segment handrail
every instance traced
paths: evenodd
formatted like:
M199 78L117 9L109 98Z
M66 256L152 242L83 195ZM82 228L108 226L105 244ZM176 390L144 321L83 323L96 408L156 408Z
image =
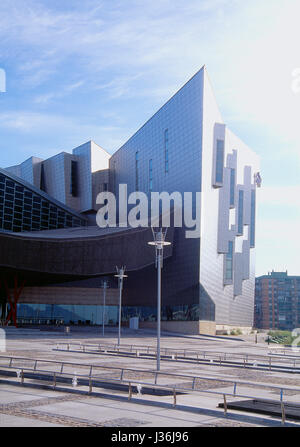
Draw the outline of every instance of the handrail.
M123 379L123 374L124 368L121 369L123 373L119 379L111 378L105 378L105 383L116 384L128 384L128 400L132 400L132 384L135 384L139 393L141 392L141 387L149 388L150 387L157 389L169 390L173 392L173 407L177 406L176 392L194 392L223 396L224 404L224 415L226 416L228 412L227 402L226 397L230 397L246 399L260 399L266 402L270 402L274 403L274 399L257 397L257 396L245 394L240 394L236 393L237 384L246 384L259 387L256 383L243 382L237 381L231 381L219 379L204 378L207 380L211 380L225 382L230 382L234 384L233 392L223 391L196 389L194 386L194 380L192 388L188 388L183 385L165 384L157 384L157 376L160 372L155 373L156 378L155 383L146 382L135 379ZM31 368L6 366L0 365L0 376L1 374L1 368L16 370L17 377L20 377L20 383L24 386L25 381L24 371L34 372L34 374L49 374L53 375L53 389L57 389L57 376L70 377L75 378L74 373L61 373L56 371L40 370L34 370ZM280 403L282 424L284 424L286 419L285 404L289 404L300 405L300 403L292 401L293 402L283 401L283 390L287 390L300 392L300 390L288 387L280 387L267 385L263 385L263 388L280 389L280 396L278 403ZM92 393L93 386L100 388L102 387L97 384L101 378L88 375L84 375L76 373L76 386L78 386L77 378L87 379L89 389L88 394ZM178 375L174 375L170 373L161 373L163 375L178 377ZM192 376L183 376L187 378ZM57 364L61 362L53 362ZM41 380L39 377L37 380Z
M257 361L265 361L265 365L251 365L254 366L264 366L270 369L273 367L294 369L298 371L300 368L300 356L298 358L286 356L280 357L275 354L273 355L268 353L267 355L246 353L248 354L225 352L210 351L183 350L178 350L171 348L161 348L161 357L168 357L173 360L193 360L198 362L209 361L214 361L219 364L226 363L237 363L237 359L241 361L244 367L248 366ZM80 350L87 352L116 352L119 354L129 354L139 356L142 354L145 356L156 356L156 348L149 346L136 346L134 349L132 345L123 345L119 346L115 345L102 343L95 344L71 342L66 342L56 343L57 350L65 350L58 347L67 345L67 349L69 352L71 346L80 347ZM86 351L89 347L93 349L90 351Z
M236 380L194 375L180 374L160 371L140 369L127 368L111 366L95 365L63 361L63 362L53 360L39 359L35 359L23 357L4 356L0 355L0 362L2 358L9 360L9 365L7 366L0 364L0 368L20 369L37 372L49 372L53 373L54 371L42 370L37 369L37 363L47 363L56 364L62 367L69 366L77 367L79 369L84 367L90 369L92 365L93 370L97 370L97 369L118 371L121 373L128 372L153 374L156 379L160 376L164 376L194 381L203 380L226 383L236 385L244 385L253 386L259 388L267 388L269 389L294 391L300 394L300 389L284 386L271 385L263 383L252 382ZM14 360L25 361L31 361L36 365L36 369L32 368L16 367L12 364ZM73 375L70 373L56 371L55 372L60 374ZM77 376L88 377L92 377L88 374L82 375L76 373ZM99 379L99 377L94 376L95 379ZM190 390L193 388L188 388L185 390ZM152 385L152 383L148 383L148 385Z
M161 348L161 353L166 355L173 352L178 354L180 353L184 356L188 354L201 354L205 356L207 354L214 355L219 358L222 354L226 360L228 356L235 356L239 357L244 356L249 358L262 358L271 357L278 358L278 354L273 353L269 353L265 355L261 354L253 354L249 353L245 354L232 352L228 352L203 350L180 349L170 348ZM65 342L54 343L58 346L61 345L66 345L81 346L99 348L102 346L107 348L110 347L115 350L118 348L128 348L132 352L134 348L133 345L129 345L123 344L119 346L114 344L103 343L99 343L95 344L88 343L74 342L69 341ZM151 349L156 353L156 347L145 345L136 345L135 350L142 351L144 348L148 353ZM282 360L289 358L285 355L282 355ZM292 358L296 357L300 360L300 355L298 356L291 356Z

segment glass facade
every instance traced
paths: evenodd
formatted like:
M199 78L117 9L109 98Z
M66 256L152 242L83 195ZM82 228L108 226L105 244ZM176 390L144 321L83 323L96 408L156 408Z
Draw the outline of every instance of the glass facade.
M235 169L231 168L230 171L230 206L231 208L234 207L235 203Z
M46 304L22 304L24 303L16 305L18 306L17 315L20 322L31 324L53 324L57 323L64 324L88 325L103 324L103 306L99 305L68 305ZM106 325L116 325L118 321L118 306L105 306L105 316L104 320Z
M72 227L84 226L86 221L68 211L42 196L18 182L3 174L0 174L0 230L4 230L16 232L45 230Z
M199 320L199 308L198 304L184 305L183 303L182 305L172 306L162 306L161 313L161 321L195 321ZM141 307L127 306L123 306L122 309L122 321L128 321L132 317L139 317L139 321L157 321L157 308L155 307L139 306Z
M256 197L255 190L252 190L251 193L251 204L250 231L250 246L252 249L255 245L255 215L256 201Z
M218 139L217 142L216 161L216 183L223 183L223 177L224 157L224 141Z
M243 233L243 221L244 203L244 192L243 190L239 190L238 205L238 235L242 235Z
M225 258L225 280L228 281L232 281L233 277L233 243L234 242L230 241L228 243L228 253L226 253Z

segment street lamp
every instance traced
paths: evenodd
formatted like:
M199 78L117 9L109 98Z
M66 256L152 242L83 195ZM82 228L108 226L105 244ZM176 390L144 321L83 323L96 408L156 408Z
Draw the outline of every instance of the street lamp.
M105 315L106 297L106 291L109 287L108 285L108 281L105 279L103 282L101 287L103 288L103 321L102 326L103 338L105 334Z
M119 269L118 268L116 265L117 275L114 275L114 276L119 278L119 320L118 339L118 346L120 345L121 327L121 311L122 299L123 279L129 276L124 274L126 267L124 266Z
M155 246L157 275L157 371L161 370L160 369L160 344L161 322L161 270L163 266L163 250L164 246L171 245L170 242L165 241L167 230L167 228L164 232L162 228L155 232L152 227L153 239L155 239L147 244Z

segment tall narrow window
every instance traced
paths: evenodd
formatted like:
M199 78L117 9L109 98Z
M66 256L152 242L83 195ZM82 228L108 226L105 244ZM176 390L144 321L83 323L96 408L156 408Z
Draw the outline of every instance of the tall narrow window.
M255 203L256 201L255 190L251 190L251 209L250 228L250 246L252 249L255 245Z
M139 189L139 171L138 173L139 165L139 152L136 152L135 157L135 176L136 174L135 182L135 186L137 192Z
M44 166L45 165L41 164L41 168L40 181L40 189L45 192L46 192L46 188L45 175Z
M234 242L230 241L228 243L228 251L225 258L225 280L230 281L233 279L233 243Z
M230 206L231 208L234 207L235 197L235 169L231 169L230 172Z
M243 190L239 190L238 207L238 234L241 235L243 234L243 217L244 199L244 192Z
M217 140L216 160L216 183L222 183L223 181L223 176L224 156L224 141L222 140Z
M149 162L149 190L152 191L153 187L153 174L152 159L150 159Z
M164 144L165 162L165 173L168 173L169 171L169 143L168 129L166 129L164 133Z
M70 189L70 193L73 197L77 197L78 195L78 165L77 161L72 160L71 163L71 176Z
M113 163L112 174L112 189L115 194L116 194L116 162L114 159Z

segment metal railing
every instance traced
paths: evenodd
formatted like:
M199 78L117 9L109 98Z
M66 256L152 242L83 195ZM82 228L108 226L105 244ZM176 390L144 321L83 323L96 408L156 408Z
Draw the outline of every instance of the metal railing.
M227 352L222 352L185 349L181 350L170 348L160 348L161 360L185 361L225 366L241 366L245 368L251 368L264 369L276 371L296 372L300 372L300 356L289 356L285 355L280 357L278 354L270 354L266 355L258 354L246 354ZM72 342L56 343L56 350L82 352L98 354L113 354L146 358L156 358L156 348L149 346L123 345L99 343L93 344Z
M90 395L94 388L103 388L104 384L109 385L119 384L128 386L128 399L131 400L134 386L141 391L141 387L169 391L173 396L173 406L176 407L178 393L201 393L201 394L222 396L224 403L224 415L228 412L227 403L227 397L260 400L266 402L279 403L281 410L282 423L285 423L285 405L290 404L300 406L300 388L273 385L261 383L214 378L203 376L194 376L157 371L141 370L126 368L68 362L62 362L49 360L20 357L0 356L0 375L6 375L5 371L14 371L21 384L25 383L26 374L30 381L30 385L35 380L51 381L51 388L58 389L58 379L65 382L72 379L73 386L76 378L76 386L88 386ZM278 398L263 397L254 393L249 394L248 388L255 390L265 390L268 394L272 390ZM288 400L290 394L299 395L299 402ZM218 392L217 388L224 388ZM241 390L246 387L246 392Z

